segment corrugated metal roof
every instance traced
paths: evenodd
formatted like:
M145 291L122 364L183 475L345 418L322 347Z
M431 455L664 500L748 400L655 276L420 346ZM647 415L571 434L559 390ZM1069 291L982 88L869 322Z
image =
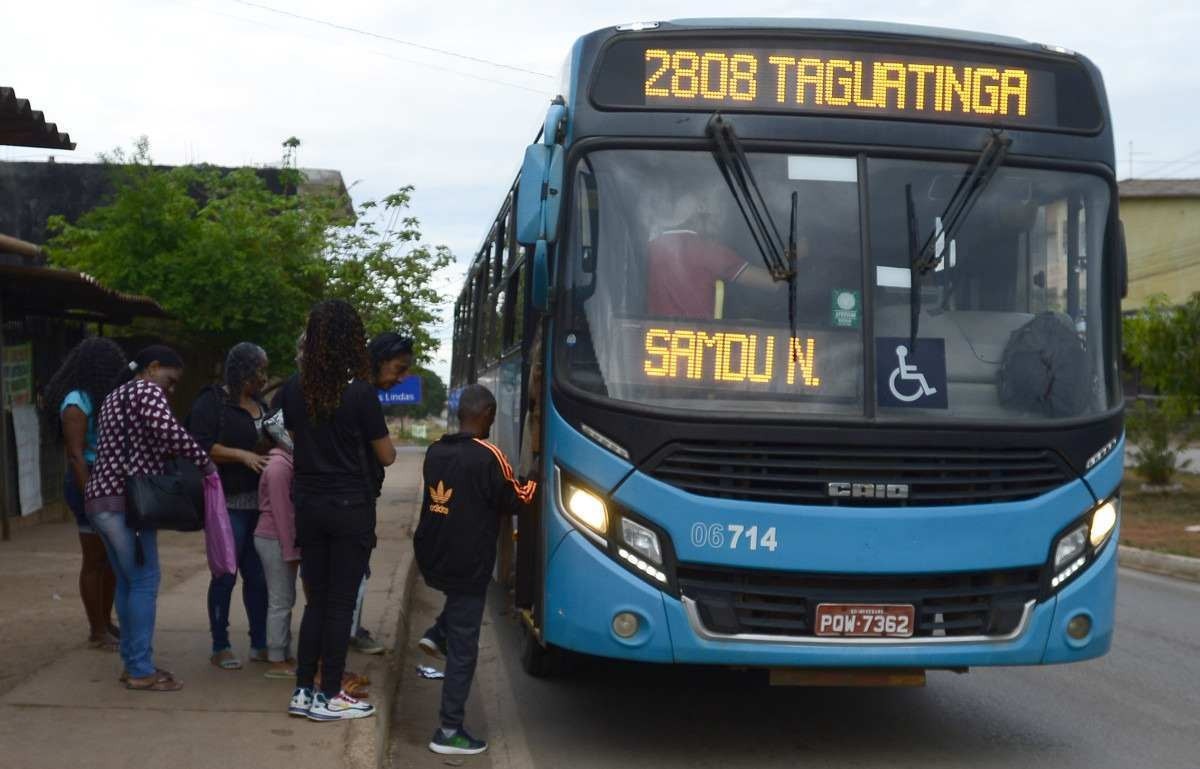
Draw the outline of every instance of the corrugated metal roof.
M65 316L81 316L113 323L126 323L136 317L169 317L167 312L154 300L148 297L123 293L107 288L94 278L84 273L49 267L30 261L29 252L40 253L41 249L35 245L6 236L0 243L0 303L5 317L9 319L22 315ZM12 253L18 256L5 258L4 253Z
M17 97L14 90L9 87L0 87L0 145L45 148L63 150L73 150L76 146L66 132L59 132L55 123L47 122L42 111L32 109L28 100Z
M1127 179L1119 183L1119 193L1121 198L1157 198L1200 197L1200 179Z

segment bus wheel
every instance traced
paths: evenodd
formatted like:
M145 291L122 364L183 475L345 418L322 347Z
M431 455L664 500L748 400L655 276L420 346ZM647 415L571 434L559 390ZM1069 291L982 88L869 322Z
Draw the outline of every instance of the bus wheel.
M522 623L521 665L526 673L536 678L550 678L564 672L564 651L552 645L543 646L537 639L531 629L526 624Z

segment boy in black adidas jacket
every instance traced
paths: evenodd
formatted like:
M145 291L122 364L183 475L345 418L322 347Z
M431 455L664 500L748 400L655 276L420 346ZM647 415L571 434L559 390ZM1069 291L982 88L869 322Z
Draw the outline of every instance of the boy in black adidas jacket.
M496 400L487 388L476 384L463 389L457 411L462 432L445 436L427 450L424 465L424 498L414 542L417 563L428 586L446 593L445 607L433 626L425 632L418 645L426 654L447 659L440 711L441 724L428 747L436 753L458 755L482 753L488 745L471 737L463 727L464 710L477 660L479 638L487 587L495 562L501 516L510 516L532 500L536 482L519 483L501 450L486 441L496 414Z

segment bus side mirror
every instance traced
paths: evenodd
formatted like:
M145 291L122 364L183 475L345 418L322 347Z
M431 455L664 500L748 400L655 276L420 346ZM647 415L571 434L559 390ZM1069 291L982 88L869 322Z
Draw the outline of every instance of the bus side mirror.
M1129 270L1126 241L1123 221L1118 219L1116 230L1116 240L1114 246L1118 272L1117 276L1119 295L1121 299L1127 298L1129 277Z
M546 176L550 163L551 148L541 144L534 144L527 147L519 181L516 210L516 222L517 240L522 246L532 247L544 236L542 205Z
M548 245L546 240L538 240L534 249L531 279L532 283L531 292L531 303L534 310L539 313L547 313L549 306L550 280L549 276Z
M564 153L561 145L548 146L539 143L528 146L526 152L518 186L517 205L517 240L524 246L534 246L540 239L552 243L556 240L561 202L564 172L563 167Z

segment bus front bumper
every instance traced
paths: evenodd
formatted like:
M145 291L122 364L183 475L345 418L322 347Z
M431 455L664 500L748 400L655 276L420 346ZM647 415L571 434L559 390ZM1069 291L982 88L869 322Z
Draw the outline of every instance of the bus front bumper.
M1051 598L1030 604L1020 628L1004 639L970 640L931 638L913 640L773 639L720 636L707 631L696 614L679 599L656 589L613 561L575 530L561 539L549 561L543 635L547 642L582 653L637 661L759 667L823 667L958 668L978 666L1027 665L1074 662L1105 655L1111 644L1117 575L1116 552L1117 532L1082 574ZM621 638L614 629L614 617L625 612L637 617L637 631L629 638ZM1068 622L1080 615L1088 616L1091 631L1078 640L1067 634Z

